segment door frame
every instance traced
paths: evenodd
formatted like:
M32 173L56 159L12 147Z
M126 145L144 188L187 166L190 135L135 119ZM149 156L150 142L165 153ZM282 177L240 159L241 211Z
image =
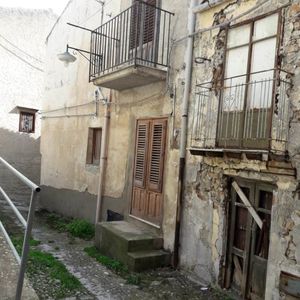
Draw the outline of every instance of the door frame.
M238 177L230 177L230 187L229 212L227 215L227 241L225 244L226 257L225 274L223 282L223 286L227 289L232 287L234 262L233 255L236 255L236 251L241 255L245 253L243 260L243 269L241 285L241 291L242 299L248 299L250 292L251 277L253 258L255 256L254 252L254 241L257 235L252 233L256 230L257 226L256 222L248 210L246 233L244 250L239 250L239 249L233 250L236 216L236 200L238 196L232 185L234 181L238 183L239 187L249 188L249 200L250 202L257 212L259 212L258 203L259 205L259 191L272 192L273 196L270 214L272 216L272 212L274 201L274 190L276 190L276 186L271 183L246 179ZM266 277L268 272L268 257L267 259ZM269 225L272 226L272 217ZM271 244L269 241L269 250ZM247 232L252 232L247 235Z
M162 115L164 116L152 117L145 117L137 118L135 119L134 136L134 146L135 148L131 166L131 173L132 171L131 179L130 196L129 198L130 200L128 204L128 216L133 219L137 220L150 226L160 230L162 228L162 224L164 216L164 204L163 206L164 200L165 179L166 171L165 173L166 168L165 164L167 160L168 134L169 116L167 115ZM152 120L164 120L166 121L165 144L165 150L163 162L162 175L162 184L161 193L162 197L161 216L159 221L158 224L156 224L147 220L141 218L132 214L131 211L132 200L133 198L134 180L135 162L136 154L137 126L139 121L150 121ZM147 158L146 170L147 168L147 174L148 172L148 160Z

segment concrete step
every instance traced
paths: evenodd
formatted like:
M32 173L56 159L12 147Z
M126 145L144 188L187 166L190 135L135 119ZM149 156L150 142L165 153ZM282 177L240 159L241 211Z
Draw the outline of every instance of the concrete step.
M128 266L130 270L139 272L148 269L154 269L154 268L166 266L170 264L170 253L167 252L163 250L143 250L145 251L129 252L128 255Z
M146 267L146 268L158 266L165 260L163 258L165 253L160 252L163 246L163 240L160 236L126 221L114 221L112 222L103 222L96 225L95 244L103 254L118 260L129 266L130 269L135 270L142 270L142 266ZM145 263L141 262L145 260Z

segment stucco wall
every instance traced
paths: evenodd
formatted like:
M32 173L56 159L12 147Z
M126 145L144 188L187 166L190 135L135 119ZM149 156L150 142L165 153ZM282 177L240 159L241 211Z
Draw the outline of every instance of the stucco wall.
M167 116L169 122L166 160L164 178L164 217L162 227L166 248L172 249L174 237L175 211L177 196L178 156L177 141L173 142L173 130L179 127L180 117L179 109L183 87L182 81L184 66L183 61L185 46L185 42L173 46L171 60L170 76L168 82L161 82L120 92L112 91L112 97L108 152L107 169L105 176L103 211L103 218L108 208L123 214L127 215L131 198L135 131L136 118ZM41 142L42 160L42 169L41 180L42 184L58 190L65 189L78 192L82 197L82 205L91 205L95 209L95 203L85 198L83 191L96 197L97 191L99 171L98 167L86 166L86 155L88 127L103 125L104 108L100 105L97 117L66 117L64 110L46 113L42 123L42 138ZM64 51L67 43L75 47L89 50L89 33L69 27L65 23L70 22L91 28L97 28L100 24L100 13L94 13L102 7L94 1L72 0L62 15L49 37L47 43L47 60L46 100L42 109L45 111L89 102L93 100L96 87L88 83L88 62L79 56L77 61L66 68L56 59L56 54ZM186 34L186 20L188 3L180 1L164 1L162 6L175 13L171 27L171 38L176 39ZM108 14L112 13L111 18L130 5L129 1L110 1L104 8L104 21L109 19ZM68 110L68 114L83 114L96 112L94 104ZM69 201L72 202L72 197L65 196L64 202L53 199L41 202L49 209L54 209L50 202L57 201L56 210L63 211L57 207ZM82 216L79 205L74 202L76 208L73 212L74 216ZM176 98L170 98L170 93L174 94L174 86L177 94ZM102 89L104 95L108 96L108 90ZM95 219L93 214L89 219ZM58 118L53 116L62 116Z
M0 98L1 102L0 117L0 155L15 167L35 182L39 184L40 178L40 153L39 149L40 133L40 119L37 113L36 120L35 133L28 134L19 132L19 112L17 106L40 109L44 95L44 79L45 39L47 34L54 22L56 18L52 11L44 10L35 10L12 8L0 8ZM15 201L20 205L24 205L30 194L30 190L7 171L4 167L0 166L0 184Z

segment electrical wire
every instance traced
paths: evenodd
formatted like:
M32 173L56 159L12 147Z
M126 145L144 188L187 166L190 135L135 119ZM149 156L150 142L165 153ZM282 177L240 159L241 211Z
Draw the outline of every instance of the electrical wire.
M0 43L0 47L1 47L8 52L19 59L20 60L31 67L41 72L44 72L44 70L40 69L41 68L35 66L26 60L21 57L17 54L15 53L11 50L4 46Z
M21 49L5 37L1 34L0 33L0 37L3 39L12 46L14 47L24 54L33 59L41 63L45 63L44 62L37 58L33 56Z

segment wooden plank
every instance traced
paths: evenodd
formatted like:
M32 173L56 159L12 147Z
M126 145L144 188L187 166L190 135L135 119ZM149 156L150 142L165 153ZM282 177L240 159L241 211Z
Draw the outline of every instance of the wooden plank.
M261 219L251 204L246 196L240 188L236 182L235 180L232 184L233 187L236 191L242 201L245 205L249 212L252 216L255 221L259 227L261 229L262 229L263 223Z
M233 255L233 262L235 267L236 275L238 279L240 285L241 285L243 276L243 273L238 259L237 256Z

